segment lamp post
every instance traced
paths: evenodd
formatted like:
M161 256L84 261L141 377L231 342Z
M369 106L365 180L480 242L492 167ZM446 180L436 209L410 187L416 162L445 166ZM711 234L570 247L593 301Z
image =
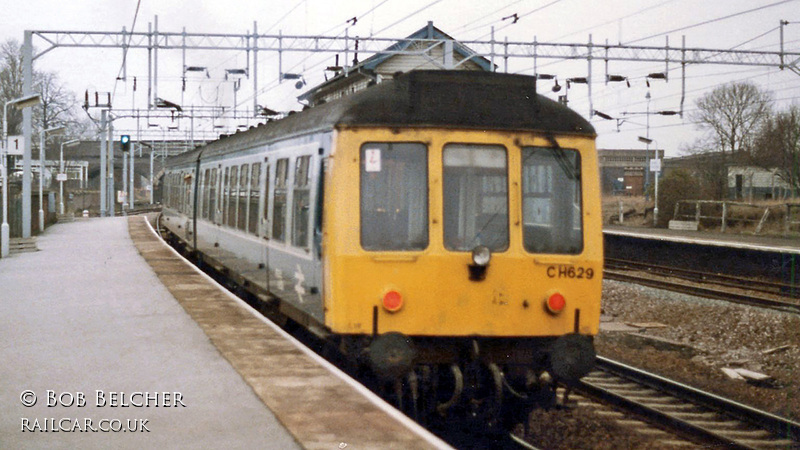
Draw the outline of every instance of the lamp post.
M59 173L61 176L59 180L60 187L59 204L59 214L64 215L64 197L63 184L65 175L64 160L64 147L67 146L68 147L80 142L80 139L75 139L65 142L61 143L60 148L60 156Z
M38 191L39 201L39 209L38 214L39 232L45 231L44 230L43 193L46 155L46 145L47 133L54 133L52 135L60 134L64 130L65 126L58 126L42 130L40 134L39 171L39 187Z
M8 180L7 167L8 163L7 146L7 109L9 105L14 105L18 109L22 109L33 106L41 102L41 96L37 94L26 96L11 100L5 103L3 115L2 153L0 156L0 161L2 164L2 170L0 170L0 177L2 181L3 194L2 195L3 219L0 229L0 257L4 258L8 256L10 247L9 245L10 231L8 223Z

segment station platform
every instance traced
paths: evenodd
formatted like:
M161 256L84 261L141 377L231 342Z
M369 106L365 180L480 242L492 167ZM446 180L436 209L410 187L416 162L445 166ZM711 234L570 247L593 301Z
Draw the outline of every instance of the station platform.
M173 252L155 234L142 215L131 217L87 219L53 226L37 238L39 251L0 259L0 442L1 448L257 448L276 449L447 448L445 444L305 348Z
M629 227L618 225L605 225L603 229L604 234L635 237L647 239L661 240L713 246L766 251L790 254L800 254L800 239L793 237L765 236L749 234L722 233L717 231L700 231Z

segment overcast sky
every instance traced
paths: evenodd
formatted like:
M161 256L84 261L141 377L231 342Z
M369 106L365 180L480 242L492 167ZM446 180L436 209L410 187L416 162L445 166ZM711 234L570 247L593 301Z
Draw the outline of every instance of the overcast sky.
M517 0L488 2L484 0L381 0L198 1L150 0L137 0L0 0L0 38L22 40L24 30L53 31L130 31L135 21L135 31L146 31L158 15L158 30L171 32L244 34L252 31L255 20L260 34L335 35L344 33L349 18L358 17L358 22L347 30L350 36L405 37L430 22L458 40L488 40L493 25L497 40L582 43L591 42L663 46L668 35L670 47L679 47L683 34L689 48L779 50L779 20L793 22L784 28L785 51L800 52L800 1L706 0ZM131 50L128 56L127 81L116 81L122 62L122 51L58 48L35 60L37 70L57 71L64 84L82 99L84 91L114 92L114 108L146 107L147 52ZM158 96L187 106L233 105L233 84L224 80L225 69L247 67L246 52L187 52L187 65L208 66L210 78L191 73L183 92L181 51L160 51L159 58ZM685 111L691 111L697 98L722 83L747 79L772 92L779 108L800 100L800 75L775 68L723 65L699 65L687 67ZM631 77L631 89L622 83L605 85L603 60L593 63L593 108L615 117L623 117L621 113L646 111L644 74L665 70L664 63L611 62L609 72ZM259 84L258 103L277 110L300 109L295 97L302 92L287 82L277 85L277 55L259 52ZM671 156L680 155L680 148L699 137L689 118L650 116L650 137ZM642 148L636 137L646 135L646 117L631 117L617 128L615 122L595 117L591 120L599 133L598 148ZM671 64L668 82L651 81L651 111L680 109L681 88L680 66ZM323 81L323 68L333 64L333 55L285 54L283 68L303 74L310 87ZM588 75L586 62L538 60L539 73L554 73L561 79ZM570 106L588 117L587 86L577 86L569 91ZM236 98L241 109L252 109L253 100L252 80L244 80ZM162 122L150 132L184 136L190 124ZM533 74L533 60L511 60L509 72ZM123 121L114 124L119 133L137 130L135 122ZM212 121L196 121L195 130L213 133ZM554 98L549 85L542 81L539 92ZM515 25L501 19L516 13L521 18ZM33 39L39 51L49 46L42 39ZM225 124L234 126L244 119L225 119ZM137 92L133 90L132 77L137 77Z

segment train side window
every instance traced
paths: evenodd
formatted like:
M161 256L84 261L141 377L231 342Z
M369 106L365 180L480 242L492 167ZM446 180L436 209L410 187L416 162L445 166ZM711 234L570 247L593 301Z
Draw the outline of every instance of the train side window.
M228 199L228 212L227 216L228 218L227 225L234 228L236 227L237 215L237 209L238 203L237 199L238 191L238 166L232 166L230 172Z
M281 242L285 242L286 203L287 199L286 184L288 176L288 158L278 159L276 165L275 184L274 188L273 209L272 238Z
M222 215L220 224L223 225L227 224L227 216L228 211L227 207L228 203L229 183L229 177L230 167L225 167L221 187L221 193L220 204Z
M318 258L322 258L322 240L323 218L325 177L327 170L327 158L321 158L319 166L319 171L317 183L314 232L313 239L316 254Z
M192 216L192 202L191 202L193 183L193 172L186 172L183 177L182 182L183 211L187 215Z
M575 150L535 147L522 147L522 203L524 229L523 233L524 247L529 253L579 254L583 248L581 192L581 177L580 154Z
M185 213L185 191L186 193L184 177L185 179L185 173L181 171L178 175L177 190L177 201L178 209L181 213Z
M249 171L250 167L249 164L244 164L240 166L239 189L237 198L238 204L237 227L241 230L246 230L247 226L247 211L248 203L247 198L249 194Z
M446 144L443 151L444 244L447 249L459 251L470 251L481 244L493 251L502 251L508 248L509 242L508 197L508 169L506 149L500 145Z
M196 170L192 170L189 174L191 176L187 179L185 184L187 201L187 211L188 215L193 216L194 214L195 178L199 176Z
M208 218L211 222L216 223L217 191L217 168L211 169L211 174L209 190L208 203Z
M268 163L268 159L266 157L264 161L265 166L264 195L263 220L264 224L264 230L265 236L269 236L270 232L269 222L270 200L270 173L271 167Z
M174 174L169 174L166 178L166 195L167 203L170 208L174 208L175 207L173 195L174 178Z
M176 199L178 186L177 185L177 174L173 173L171 176L170 193L170 203L172 208L177 209L178 207Z
M260 192L261 163L257 162L252 164L250 180L250 189L249 196L248 221L247 232L258 235L258 211Z
M201 211L200 216L204 219L208 219L209 194L210 182L210 169L206 169L203 171L202 186L202 194Z
M360 177L360 214L361 244L364 249L376 251L422 250L428 246L428 178L427 147L420 143L367 143L361 146Z
M292 238L292 244L297 247L307 248L308 244L308 237L310 201L309 182L310 176L309 166L311 155L307 155L296 158L293 199Z

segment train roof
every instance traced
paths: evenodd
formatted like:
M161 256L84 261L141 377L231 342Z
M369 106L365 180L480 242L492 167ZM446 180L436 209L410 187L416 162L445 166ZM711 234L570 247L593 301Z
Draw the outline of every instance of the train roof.
M428 127L491 130L544 131L559 134L576 134L595 137L592 125L577 113L562 105L536 93L535 77L476 71L412 71L337 100L225 137L174 158L173 163L189 162L196 159L198 152L206 157L249 148L300 135L344 127Z

